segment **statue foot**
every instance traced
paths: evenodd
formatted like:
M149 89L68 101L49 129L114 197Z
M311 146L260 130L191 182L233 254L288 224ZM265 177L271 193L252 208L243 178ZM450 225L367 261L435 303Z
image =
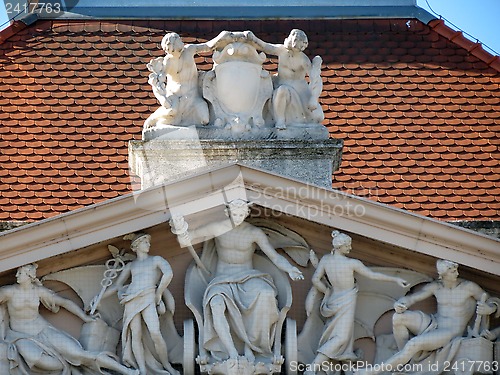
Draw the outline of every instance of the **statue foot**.
M180 372L176 370L171 366L167 366L165 369L169 372L170 375L180 375Z
M249 361L247 362L253 363L255 360L255 356L253 352L250 347L247 346L249 345L245 345L244 351L245 355L243 356Z
M275 126L277 128L275 129L281 130L285 130L286 128L286 124L284 122L280 121L281 122L277 122Z

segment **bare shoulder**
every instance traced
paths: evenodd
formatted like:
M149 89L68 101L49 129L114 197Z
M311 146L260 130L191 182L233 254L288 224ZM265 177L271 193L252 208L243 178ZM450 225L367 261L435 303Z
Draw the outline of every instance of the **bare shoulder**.
M324 255L323 255L320 261L320 262L327 263L333 262L334 260L333 254L329 253L328 253Z
M0 295L6 296L10 296L14 294L15 292L16 286L14 285L8 285L0 288Z
M441 281L437 280L425 284L422 288L422 291L435 291L444 287Z
M460 285L468 290L475 292L479 291L483 291L483 290L479 285L472 281L470 281L463 279L459 279L460 281Z
M153 259L156 264L165 264L170 266L170 265L166 259L161 256L156 255L151 257L153 258Z

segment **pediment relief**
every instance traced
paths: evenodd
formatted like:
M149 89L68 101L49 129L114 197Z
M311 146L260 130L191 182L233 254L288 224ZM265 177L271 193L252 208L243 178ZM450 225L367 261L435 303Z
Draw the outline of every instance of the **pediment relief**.
M57 293L70 299L80 307L88 307L101 288L106 262L113 257L111 251L132 254L130 240L140 232L150 235L150 257L167 262L172 274L167 287L169 295L161 298L156 310L162 326L172 330L165 341L171 349L169 362L173 369L188 374L198 367L203 372L230 374L234 368L251 373L274 373L284 366L291 369L292 363L313 363L317 360L319 347L329 342L329 315L319 307L324 299L321 294L309 298L321 262L332 254L332 230L339 229L352 239L352 252L346 257L359 262L373 272L391 277L381 289L382 293L374 293L373 287L379 282L367 281L358 275L357 307L353 316L353 346L341 355L325 354L335 361L352 361L355 357L378 362L390 359L394 351L390 343L380 344L394 339L391 319L394 303L405 295L411 295L427 284L437 281L436 264L439 254L420 253L417 246L405 246L414 236L405 225L405 220L425 220L402 212L344 195L328 196L331 192L244 167L233 166L148 190L136 195L89 209L87 218L85 211L71 214L88 224L71 233L66 240L88 245L60 253L56 257L39 257L37 275L48 289L57 288ZM266 252L257 247L255 264L255 283L261 283L270 274L270 281L258 286L258 290L268 284L277 298L276 319L260 328L269 335L268 340L245 347L245 340L236 334L229 335L235 343L237 358L221 349L225 344L214 347L207 343L205 348L199 332L205 329L206 311L213 308L204 293L218 276L217 269L208 267L211 273L206 275L194 264L192 255L180 238L183 233L193 233L206 226L227 220L224 203L240 198L253 202L248 225L262 227L267 220L267 229L285 234L286 241L271 242L286 262L281 271L275 267ZM140 370L138 362L123 356L124 349L122 332L126 313L119 301L125 301L126 295L116 291L103 299L101 318L109 329L94 322L71 321L70 331L87 351L110 349L94 345L103 342L115 348L119 361L99 364L127 373L121 366ZM499 295L497 276L474 267L460 264L460 278L473 281L492 296ZM294 259L279 247L296 248L303 252L314 249L316 260L312 261L311 255ZM472 236L483 249L488 249L490 239L457 229L454 235ZM14 267L1 274L1 285L17 285ZM480 352L483 360L494 353L491 341L476 337L484 347ZM182 225L173 234L168 219L179 215L184 217L188 229ZM10 234L21 240L20 233L34 233L53 224L48 222ZM193 236L192 247L204 263L205 239L195 241ZM347 214L348 203L360 204L366 215ZM392 226L385 226L391 215L374 219L376 208L396 216ZM428 302L423 305L415 304L413 308L429 313L436 312L436 306ZM58 321L67 321L70 314L58 315L51 324L65 331ZM229 237L228 241L238 248L247 249L244 241ZM147 346L154 356L153 338L145 334ZM410 282L407 287L397 286L399 278ZM124 240L127 228L133 228L133 235ZM74 218L65 217L65 223L69 229ZM418 240L425 241L434 232L429 231ZM394 240L405 231L407 240ZM453 230L438 223L430 222L444 230ZM478 330L485 327L485 319L479 321ZM84 282L75 272L87 274ZM213 300L223 291L215 288ZM222 237L225 231L207 236ZM147 368L162 362L147 362ZM432 244L437 247L438 238L433 237ZM164 314L170 314L172 320L164 320ZM258 351L264 347L268 348L265 355ZM118 280L118 271L109 288ZM375 317L369 313L377 305ZM78 326L84 327L78 339ZM130 264L136 261L131 257L125 263ZM44 317L53 314L40 310ZM54 242L46 241L48 247L54 246ZM221 305L227 307L232 297ZM492 318L492 327L499 323ZM122 286L134 281L130 278ZM491 310L496 305L488 302ZM85 290L85 296L76 297ZM293 191L294 186L304 189ZM163 369L169 368L164 360ZM286 192L279 186L287 186ZM474 317L470 326L474 329ZM276 335L280 328L283 334Z

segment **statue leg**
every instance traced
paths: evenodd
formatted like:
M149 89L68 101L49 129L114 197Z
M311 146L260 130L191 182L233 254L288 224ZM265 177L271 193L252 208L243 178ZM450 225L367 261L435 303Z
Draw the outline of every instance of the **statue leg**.
M58 359L46 354L42 354L38 361L35 362L35 366L34 367L41 370L50 371L58 371L63 369L63 365L62 364Z
M147 374L146 364L145 360L144 351L142 340L142 326L141 315L139 314L132 318L129 326L131 337L131 346L133 355L138 366L141 374Z
M429 316L418 311L406 311L400 314L396 313L393 316L393 332L396 343L399 350L402 350L403 348L410 339L410 334L417 335L421 333L428 327L431 322L431 318Z
M394 372L398 372L397 367L408 363L414 355L422 351L433 351L442 348L454 338L454 333L450 331L441 329L435 329L433 331L416 336L407 342L403 349L384 362L384 367L388 372L390 368ZM370 371L369 373L373 375L381 372L382 370L378 371Z
M144 311L143 309L142 315L148 329L150 336L152 340L157 354L164 369L171 373L169 374L175 375L179 374L171 365L168 358L168 349L166 344L161 333L158 315L156 309L155 305L150 305Z
M275 91L273 98L273 108L276 125L275 125L277 129L286 129L286 121L285 114L287 106L291 99L290 91L284 86L279 86Z
M230 359L238 359L238 353L236 349L233 341L231 335L229 324L225 316L225 312L226 308L224 300L221 296L214 296L210 301L210 308L212 313L214 328L219 338L225 347L228 353Z
M105 353L101 353L97 354L86 351L74 341L66 340L58 345L58 349L63 358L67 359L71 363L80 363L84 366L93 369L100 370L102 368L113 370L124 375L139 375L139 370L129 368L124 366Z
M196 119L203 125L205 125L209 123L209 112L207 103L201 98L197 98L195 101L193 110L196 114Z
M19 353L24 360L35 368L40 370L51 371L61 371L64 367L62 362L54 356L42 352L39 356L40 350L37 345L33 341L21 339L16 342L16 346Z

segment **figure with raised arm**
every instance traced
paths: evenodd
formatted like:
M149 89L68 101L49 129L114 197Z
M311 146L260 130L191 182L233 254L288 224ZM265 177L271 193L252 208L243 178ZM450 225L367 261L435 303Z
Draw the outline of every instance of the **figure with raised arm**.
M132 240L131 247L138 257L126 265L114 284L103 293L103 299L117 292L119 299L124 308L123 325L121 337L123 363L139 369L141 375L154 374L158 373L178 374L169 361L168 348L161 331L159 315L165 314L168 310L173 314L175 307L173 297L167 288L173 278L173 274L170 264L162 257L149 255L151 236L143 232L132 234L124 238Z
M322 257L312 279L313 286L324 295L320 308L321 315L328 319L319 342L319 347L312 368L321 368L321 364L331 360L340 361L355 361L357 358L353 351L354 320L356 307L356 302L358 290L356 286L356 273L373 280L394 282L404 288L409 284L401 278L395 277L372 271L360 261L346 256L351 250L351 237L334 229L332 233L332 252ZM312 371L305 374L313 374Z
M324 120L324 115L318 100L322 90L321 68L322 60L318 55L312 61L302 52L308 47L308 37L302 30L293 29L285 40L283 44L273 44L262 41L249 31L245 32L249 41L255 43L264 53L278 56L278 73L274 80L274 91L272 101L273 114L277 129L286 129L288 124L297 124L320 123ZM310 82L305 81L307 75Z
M65 332L53 326L40 315L39 311L40 303L52 312L56 313L62 307L85 322L93 322L93 318L85 314L81 308L70 300L59 296L49 289L44 287L36 276L37 264L30 264L19 267L16 274L17 284L0 287L0 333L4 336L0 338L9 344L8 357L10 364L10 373L26 375L37 374L57 374L62 375L79 374L83 367L100 374L105 368L126 375L138 375L138 371L123 366L106 353L95 353L86 351L77 340Z
M452 343L454 339L461 338L464 334L468 323L476 312L479 316L492 314L497 309L486 301L487 296L482 288L473 282L458 278L458 264L448 260L438 260L436 265L439 279L426 285L419 291L411 295L403 297L394 304L395 313L393 317L393 332L399 352L388 359L380 368L396 368L407 363L411 360L419 361L424 359L432 353ZM407 310L410 306L431 296L435 296L437 303L437 313L433 315L428 315L420 311ZM377 371L360 371L364 373L377 374ZM454 356L450 354L447 360L451 360Z
M207 104L201 95L198 83L198 71L195 61L195 54L212 51L220 41L230 39L230 32L223 31L215 38L205 43L195 44L184 44L178 34L173 32L165 34L160 45L167 55L151 60L147 66L151 73L148 81L152 86L155 96L161 105L145 122L144 129L162 125L188 126L193 125L206 125L209 121L209 113Z
M276 325L279 315L276 289L271 276L254 268L252 259L257 245L277 268L287 273L293 281L303 279L302 273L272 247L263 230L245 221L250 212L249 203L240 199L230 201L225 212L229 219L211 223L188 232L187 225L182 217L173 219L172 228L186 228L184 233L177 232L181 246L189 246L196 239L214 239L217 260L215 272L205 291L203 301L204 331L203 340L200 344L218 360L223 361L228 359L237 360L239 356L244 356L249 362L253 362L256 354L273 358L272 349Z

